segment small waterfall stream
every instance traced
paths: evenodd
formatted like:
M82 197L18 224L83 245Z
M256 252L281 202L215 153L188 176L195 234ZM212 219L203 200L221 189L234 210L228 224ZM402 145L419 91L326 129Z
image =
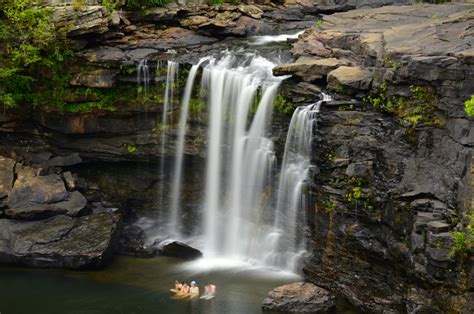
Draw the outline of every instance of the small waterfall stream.
M183 164L184 152L185 138L191 95L195 79L199 68L202 63L208 60L208 58L202 58L197 64L192 66L189 73L185 87L184 93L181 104L181 109L178 130L178 139L176 143L175 164L172 183L170 212L168 224L170 229L169 230L170 234L180 239L180 232L179 228L180 222L180 208L181 204L180 201L181 187Z
M167 61L167 72L165 90L163 105L162 118L159 127L161 135L160 156L161 154L160 169L160 174L164 179L165 169L167 168L166 159L167 152L166 151L167 136L168 120L168 114L170 109L172 109L173 103L175 85L175 81L178 76L179 64L172 61ZM160 206L163 207L165 203L164 200L164 196L165 192L163 178L160 183Z
M237 260L264 266L292 271L296 270L299 258L305 251L303 213L305 202L303 190L310 166L311 142L318 109L322 101L312 105L297 108L293 115L289 129L279 179L277 181L275 170L277 162L269 128L272 118L274 101L281 83L286 77L273 77L272 70L276 64L265 58L254 54L239 56L227 53L218 58L205 57L190 68L181 103L170 196L167 221L166 235L178 240L187 241L182 232L183 225L182 216L183 212L181 200L184 152L190 102L195 87L199 86L200 90L194 93L207 102L208 120L206 171L203 180L204 196L201 213L193 238L201 238L205 257L213 259ZM167 113L171 107L178 64L168 60L162 124L167 125ZM166 131L162 131L161 147L162 159L166 154ZM201 74L200 85L194 82ZM165 164L163 158L161 165L163 174Z
M271 261L274 265L285 265L289 269L296 269L299 260L306 250L306 244L304 240L304 216L306 201L303 191L311 164L312 141L313 141L315 125L317 122L317 114L322 103L331 99L329 96L323 93L323 99L314 104L297 108L294 112L291 120L286 140L285 149L279 179L276 211L274 228L275 234L272 242Z
M146 95L148 88L150 77L149 72L148 61L144 59L140 60L137 66L137 83L139 88L141 88L141 84L143 84L143 90L145 95Z

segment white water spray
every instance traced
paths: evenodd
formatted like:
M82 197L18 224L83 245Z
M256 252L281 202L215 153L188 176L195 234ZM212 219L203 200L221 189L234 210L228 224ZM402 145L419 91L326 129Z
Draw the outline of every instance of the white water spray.
M181 187L183 164L186 128L188 117L190 100L195 79L198 70L201 64L210 58L203 58L197 64L192 66L189 73L186 84L184 93L181 104L178 137L176 145L175 166L173 175L171 197L170 213L168 222L169 224L169 233L175 237L180 239L180 232L179 228L180 222L180 208L181 204L180 200L181 192Z
M330 100L328 95L323 94L323 99L317 103L307 106L297 108L293 114L290 124L287 136L283 160L280 173L274 229L273 247L271 251L267 256L268 262L275 265L289 269L295 270L301 256L305 253L304 228L304 217L306 201L303 191L310 167L312 148L313 134L317 120L317 113L322 102Z

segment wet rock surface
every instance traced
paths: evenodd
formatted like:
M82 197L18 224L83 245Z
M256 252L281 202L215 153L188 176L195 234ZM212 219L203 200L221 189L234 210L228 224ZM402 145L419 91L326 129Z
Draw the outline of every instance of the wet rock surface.
M241 7L228 5L154 8L145 16L139 13L119 12L109 18L102 7L83 10L69 35L76 43L77 55L88 67L75 71L74 85L104 88L137 82L135 67L140 59L174 59L191 63L203 56L221 51L231 45L224 38L291 32L314 25L318 12L328 13L363 7L359 10L327 16L300 37L293 47L294 58L274 70L277 75L294 75L282 85L286 108L315 103L327 82L336 100L322 105L314 147L310 186L310 248L312 252L304 267L305 279L344 296L365 312L415 312L472 311L472 290L474 262L470 255L463 264L449 255L453 242L452 232L466 229L466 216L472 206L474 129L472 119L466 118L463 103L473 92L472 5L461 4L445 5L390 6L370 10L365 8L409 1L285 1L285 6L261 5ZM159 108L134 107L120 112L89 112L77 114L43 112L34 114L35 126L25 125L20 134L2 133L2 143L14 150L29 148L59 152L65 156L37 155L31 157L43 168L34 169L12 160L0 160L0 259L4 262L33 266L81 268L101 266L114 243L116 222L110 204L101 199L102 190L113 196L113 200L131 211L148 207L154 209L157 202L151 195L157 188L157 178L150 176L152 169L130 178L130 166L119 165L121 170L110 176L86 165L82 171L96 176L81 193L87 198L86 213L91 207L95 214L82 217L69 217L69 209L59 206L75 195L74 215L82 215L83 200L75 193L83 184L62 173L63 186L33 193L19 183L26 178L56 178L55 168L90 161L157 160L161 134L156 124L162 113ZM438 100L433 104L442 123L436 126L421 123L415 127L393 114L364 104L364 99L374 88L387 87L387 96L410 96L410 86L429 87ZM156 248L146 248L146 236L142 230L129 223L120 240L120 254L147 256L156 254ZM185 147L187 155L205 157L206 120L193 116ZM312 296L322 294L322 300L333 298L319 289L310 295L300 291L301 286L277 291L274 297L280 297L283 308L293 302L295 293L303 298L302 311ZM279 157L291 115L275 114L272 129ZM168 256L199 256L198 251L172 242ZM16 130L19 113L0 115L2 130ZM169 128L166 151L171 155L175 146L176 130ZM163 77L152 72L152 81L163 82ZM20 219L39 219L35 221L6 220L5 216ZM83 236L96 233L98 237L92 240ZM175 50L176 54L162 53L169 49ZM278 306L270 299L269 306Z
M293 47L294 56L306 61L308 68L313 67L322 78L310 76L305 67L299 68L294 64L280 65L277 70L292 75L293 84L318 84L324 79L338 101L322 105L318 120L318 134L314 139L314 168L311 175L314 212L310 212L312 257L304 264L306 280L343 295L363 311L374 312L390 311L401 312L419 311L440 312L454 310L468 312L472 305L468 291L473 284L459 284L471 276L470 267L451 254L453 244L452 233L458 231L467 232L472 200L472 160L474 143L470 140L474 122L465 115L463 102L474 92L472 83L467 89L463 80L469 80L472 71L471 50L473 35L469 30L472 23L472 5L460 4L436 6L422 4L413 6L389 6L376 9L361 9L323 17L323 21L302 35ZM369 104L364 104L367 95L374 97L384 87L386 99L410 98L414 87L433 89L434 99L430 104L443 122L436 125L422 122L414 125L396 112L379 111ZM323 63L333 59L348 62L323 73L315 60ZM454 124L464 131L454 131Z
M70 172L66 172L61 175L61 169L56 166L51 168L55 173L42 175L46 168L40 168L40 164L31 164L32 159L43 164L52 161L56 164L68 164L67 160L76 160L81 157L55 156L43 152L38 154L24 153L24 157L17 155L18 160L6 157L1 157L0 166L2 170L0 179L12 188L2 190L8 193L1 201L2 213L0 221L0 263L37 267L81 269L88 268L99 268L105 266L109 261L117 245L117 240L121 230L121 213L107 212L88 215L88 200L80 191L76 190L78 186L75 176Z
M199 258L203 256L202 252L184 243L177 241L172 242L164 245L160 248L159 253L162 255L180 258L182 259L191 260Z
M331 313L336 309L335 296L328 291L311 283L302 282L298 282L282 286L276 288L269 293L267 298L262 302L262 309L266 312L278 312L301 313Z
M103 267L109 260L112 254L119 228L120 215L103 213L76 218L60 215L36 222L22 222L5 219L0 219L0 262L34 267L45 267L79 269Z
M27 177L16 180L12 190L8 196L7 204L11 208L26 207L37 204L46 204L59 202L65 199L68 194L65 188L64 183L58 175L52 174L53 175Z

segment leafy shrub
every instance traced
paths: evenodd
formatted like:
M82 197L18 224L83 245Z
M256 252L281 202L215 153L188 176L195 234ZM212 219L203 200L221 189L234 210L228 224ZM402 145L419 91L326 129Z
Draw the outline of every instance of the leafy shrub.
M429 86L410 86L411 96L409 97L387 97L386 93L387 89L387 85L383 84L379 88L372 91L371 94L364 99L367 102L380 109L393 113L403 120L409 123L412 128L413 128L422 123L426 125L442 127L444 124L436 115L436 103L439 101L437 97Z
M163 6L170 2L170 0L128 0L127 3L127 7L133 9L144 9L148 8L153 7Z
M457 256L460 256L462 260L464 256L465 255L467 250L470 245L469 243L469 239L464 232L458 231L454 231L456 232L452 232L453 242L451 249L448 255L449 257L453 258Z
M208 3L211 5L215 5L222 4L225 2L222 0L208 0Z
M118 0L102 0L102 4L107 8L109 12L112 12L116 10Z
M470 99L465 101L465 110L466 114L470 117L473 117L474 115L474 95L472 95Z

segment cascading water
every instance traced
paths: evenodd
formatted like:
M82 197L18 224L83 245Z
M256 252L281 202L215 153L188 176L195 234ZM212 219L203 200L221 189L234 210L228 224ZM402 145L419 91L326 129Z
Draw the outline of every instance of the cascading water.
M180 238L180 232L179 228L180 222L179 216L180 212L180 203L181 185L183 165L184 152L186 128L188 117L190 99L196 75L200 65L204 62L208 60L208 58L203 58L197 64L192 66L189 73L186 84L184 94L182 99L178 133L178 140L176 144L175 166L173 175L170 212L168 221L169 229L169 233L175 237Z
M147 60L143 59L144 60L140 60L137 66L137 81L138 87L141 87L141 84L143 84L143 90L145 95L146 95L148 88L150 78L149 73L149 69Z
M283 160L280 172L274 230L272 245L273 247L269 256L271 264L278 265L284 265L285 268L295 270L299 259L305 252L304 230L302 230L304 225L304 216L306 201L303 191L310 167L313 134L320 105L324 101L330 100L329 95L323 94L323 99L315 104L297 108L293 114L287 135Z
M204 200L202 206L201 225L195 236L202 237L205 256L211 258L225 258L243 261L294 271L296 261L303 251L305 243L302 239L301 219L304 194L302 190L310 165L311 142L318 104L298 108L293 115L287 140L277 194L271 187L275 185L274 173L276 162L272 141L268 133L273 111L273 105L280 83L284 78L272 76L272 70L275 64L260 56L248 55L244 58L227 53L221 58L204 58L190 69L181 104L175 164L173 173L167 234L182 241L181 200L184 149L190 100L199 67L203 67L199 94L207 102L208 118L207 152ZM168 110L175 66L169 61L165 96L164 113ZM277 195L276 208L271 200Z
M163 178L166 168L166 146L167 138L168 116L169 111L172 107L173 103L174 92L175 86L175 81L178 76L179 64L173 61L167 61L167 73L163 106L162 119L159 127L161 134L161 140L160 153L161 157L160 166L160 173ZM160 185L160 198L161 196L160 206L163 207L164 205L164 181L162 178Z
M271 183L271 176L275 159L272 142L267 136L267 128L271 119L273 102L279 85L283 78L274 78L271 71L275 64L262 57L252 56L238 65L236 58L229 54L221 60L211 62L204 70L201 88L208 91L209 125L205 200L203 218L203 226L206 255L212 257L228 257L260 261L264 243L260 231L265 222L264 212L265 202L261 198L268 194L267 188ZM256 92L260 87L262 96L255 113L253 114Z

